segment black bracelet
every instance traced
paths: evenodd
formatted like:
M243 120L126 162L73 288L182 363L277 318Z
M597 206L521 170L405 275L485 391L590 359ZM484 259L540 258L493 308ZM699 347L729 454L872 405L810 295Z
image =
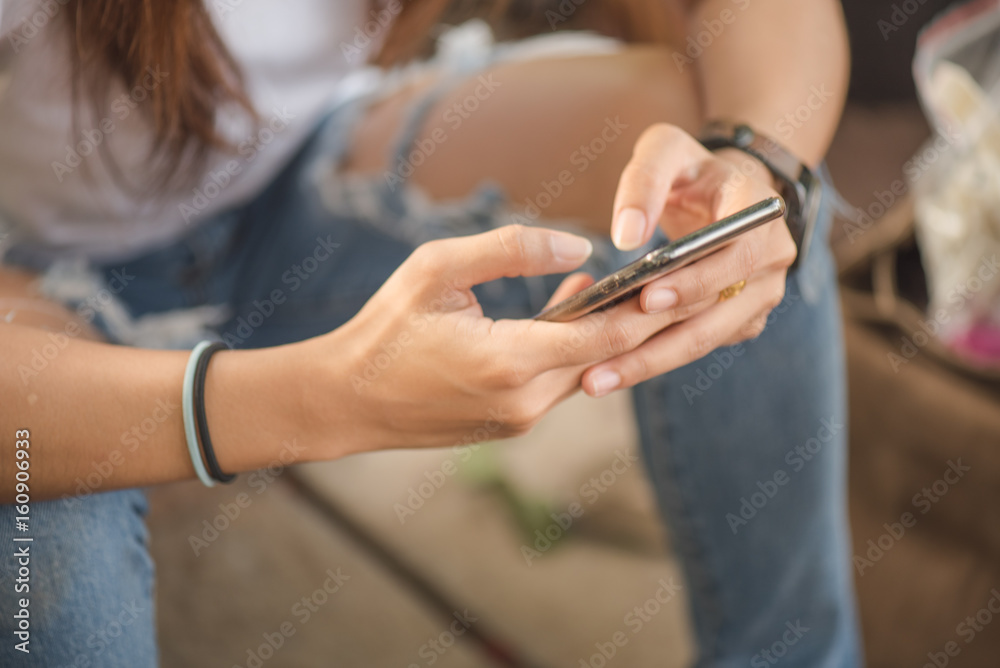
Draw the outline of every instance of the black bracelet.
M193 390L193 401L195 408L199 441L204 459L211 477L220 483L232 483L237 475L224 473L219 466L209 434L205 405L205 395L204 391L208 365L212 356L219 351L228 349L227 345L216 342L204 349L198 361L195 371Z

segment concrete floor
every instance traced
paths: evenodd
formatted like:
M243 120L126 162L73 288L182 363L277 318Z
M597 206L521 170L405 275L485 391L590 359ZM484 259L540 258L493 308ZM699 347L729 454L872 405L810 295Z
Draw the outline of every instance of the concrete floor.
M621 632L626 641L609 665L669 668L688 664L693 656L683 589L637 630L625 618L634 607L646 605L664 582L684 583L655 515L650 487L636 464L591 502L581 496L581 485L610 466L620 450L635 452L636 440L626 395L597 401L578 396L556 410L527 438L481 449L467 463L450 451L384 453L285 471L268 480L244 475L235 486L208 490L194 483L154 489L150 524L158 570L159 631L164 668L214 666L406 666L603 666L599 650ZM927 130L918 109L912 107L848 111L828 161L841 191L853 206L865 208L898 177ZM548 513L564 511L576 500L585 509L553 546L528 564L522 552L536 528L555 532ZM381 548L373 550L331 516L329 504ZM380 549L417 576L430 597L379 557ZM204 530L227 507L235 518L214 538ZM399 515L412 489L428 497L413 514ZM194 552L192 535L206 541ZM469 629L454 621L455 615L468 619Z

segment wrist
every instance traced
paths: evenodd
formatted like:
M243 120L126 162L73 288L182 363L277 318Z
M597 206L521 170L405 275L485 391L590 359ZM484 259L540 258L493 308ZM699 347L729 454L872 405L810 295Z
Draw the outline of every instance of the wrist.
M336 458L337 454L327 445L318 417L310 408L314 402L309 400L310 380L316 374L315 363L311 369L298 344L271 348L251 350L221 351L213 357L207 375L205 391L206 410L212 439L220 466L227 474L247 471L274 465L276 461L283 465Z
M778 184L769 168L759 159L748 153L736 148L723 148L713 152L718 158L734 166L737 171L747 177L773 190L778 190Z
M331 460L376 449L378 441L376 411L371 410L364 387L358 385L362 366L356 361L363 357L352 343L350 322L325 335L280 348L288 358L285 363L288 373L283 382L294 396L299 416L315 452L314 460Z

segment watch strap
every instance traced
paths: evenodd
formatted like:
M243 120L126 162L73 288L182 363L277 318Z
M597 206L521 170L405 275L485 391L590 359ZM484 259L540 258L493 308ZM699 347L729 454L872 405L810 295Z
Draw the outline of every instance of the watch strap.
M779 191L787 206L786 223L798 250L796 258L789 270L795 270L807 254L816 222L821 192L821 183L807 166L775 140L758 133L748 125L726 121L713 121L705 126L700 138L702 145L712 152L727 148L740 150L761 162L770 172L776 181Z

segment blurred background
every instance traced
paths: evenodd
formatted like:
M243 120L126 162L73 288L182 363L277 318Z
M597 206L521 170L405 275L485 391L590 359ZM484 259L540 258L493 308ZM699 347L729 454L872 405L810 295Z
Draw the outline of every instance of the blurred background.
M164 666L604 666L685 666L692 661L684 586L639 461L628 395L601 400L576 397L552 413L531 436L501 445L450 451L378 454L287 470L280 463L223 488L205 489L196 482L152 490L152 551L158 566L158 615ZM950 3L943 0L845 0L853 51L851 99L829 157L829 167L847 205L833 235L843 282L851 394L851 507L856 579L868 662L875 667L924 666L951 641L962 640L961 653L938 666L1000 666L1000 622L987 608L1000 586L1000 374L934 342L923 344L915 337L930 296L913 229L915 184L906 173L932 133L914 87L912 64L918 31ZM955 484L938 484L959 459L967 469ZM600 650L622 632L629 638L609 660ZM920 520L900 533L900 517L916 508ZM914 339L921 353L891 362ZM885 32L895 10L909 17ZM974 641L955 634L964 622Z

